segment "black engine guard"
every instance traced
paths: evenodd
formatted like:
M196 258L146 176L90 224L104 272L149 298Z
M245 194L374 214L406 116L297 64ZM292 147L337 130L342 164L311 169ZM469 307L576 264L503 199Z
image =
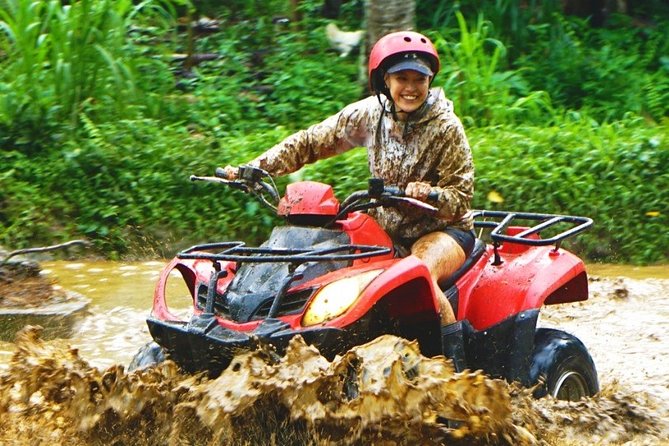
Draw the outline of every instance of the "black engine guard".
M262 345L270 344L278 355L283 355L290 339L298 335L302 336L306 343L317 347L322 355L331 360L338 354L376 338L380 333L372 328L373 314L368 315L345 329L330 327L318 327L310 329L294 330L286 323L278 319L265 319L252 332L242 332L228 329L219 325L212 314L194 315L189 322L164 321L151 317L146 320L153 338L184 371L191 373L206 371L210 377L217 377L229 364L237 353L258 349ZM519 381L525 385L532 385L529 370L534 343L534 336L539 310L533 309L516 314L493 326L481 331L474 330L469 323L465 321L465 346L468 368L472 370L483 369L489 375L512 381Z
M316 345L324 356L329 358L356 345L356 339L343 330L330 327L321 327L296 331L291 329L287 323L277 319L266 319L254 330L248 333L231 330L220 326L212 315L193 316L190 322L164 321L151 317L146 320L153 339L165 349L169 357L188 373L207 371L211 377L218 376L230 363L235 354L256 349L262 344L271 344L278 354L283 354L291 338L300 334L307 344Z

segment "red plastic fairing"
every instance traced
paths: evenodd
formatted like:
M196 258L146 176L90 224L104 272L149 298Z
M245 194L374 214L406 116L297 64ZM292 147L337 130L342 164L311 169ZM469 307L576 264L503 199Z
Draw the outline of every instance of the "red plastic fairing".
M167 281L174 268L180 271L189 290L192 296L194 294L195 272L192 268L182 263L180 259L174 258L162 271L154 290L154 294L152 311L151 315L161 320L172 321L176 321L181 320L170 312L165 298Z
M458 314L455 315L457 320L463 320L466 316L467 306L474 289L478 285L485 268L489 268L491 263L492 249L488 249L477 262L473 265L471 269L459 279L456 283L459 295Z
M345 313L341 316L325 323L323 325L338 327L345 327L355 322L364 316L379 300L383 299L391 317L399 317L416 314L425 314L437 318L439 313L439 307L435 297L432 281L428 270L424 263L414 256L409 256L399 260L375 263L373 267L388 267L364 291L355 304Z
M340 203L334 195L332 187L322 183L307 181L289 184L286 189L285 195L281 199L278 205L278 215L286 216L289 215L312 215L335 216L339 210Z
M473 269L457 284L460 288L459 319L468 319L477 330L485 329L513 315L525 310L541 307L545 303L557 303L583 300L587 299L587 280L583 263L578 257L564 250L555 251L555 247L540 247L527 251L520 255L509 253L502 254L502 265L494 266L488 261L479 263L486 265L479 279L475 281L477 274ZM490 259L492 247L485 256ZM476 283L471 287L473 279Z
M361 259L356 261L354 264L375 262L393 258L393 243L391 239L376 221L368 215L358 212L350 213L346 220L337 221L343 231L347 232L350 238L350 244L383 246L391 248L391 252L386 255Z
M507 241L503 243L500 249L500 252L512 254L519 254L528 250L532 247L527 244L512 243ZM528 229L528 227L516 226L512 226L508 227L505 235L514 236ZM527 239L534 240L539 240L541 237L536 233L526 236Z
M175 270L180 272L193 300L194 313L201 313L195 304L195 284L199 282L208 282L212 271L213 271L212 264L209 260L182 260L175 257L162 271L158 281L154 290L154 298L153 302L152 315L160 320L177 321L181 319L169 311L169 304L166 297L167 291L167 282L171 273ZM234 276L233 262L223 262L222 267L228 269L228 276L223 279L219 279L217 286L220 293L222 293Z

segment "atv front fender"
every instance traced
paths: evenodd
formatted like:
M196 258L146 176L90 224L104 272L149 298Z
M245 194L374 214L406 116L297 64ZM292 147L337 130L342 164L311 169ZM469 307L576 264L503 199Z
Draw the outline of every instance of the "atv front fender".
M361 319L374 307L381 302L387 315L392 318L405 318L419 315L429 319L439 319L439 305L429 271L425 264L415 256L411 255L398 261L383 262L387 269L374 280L364 291L353 306L339 318L327 324L339 327L346 327Z

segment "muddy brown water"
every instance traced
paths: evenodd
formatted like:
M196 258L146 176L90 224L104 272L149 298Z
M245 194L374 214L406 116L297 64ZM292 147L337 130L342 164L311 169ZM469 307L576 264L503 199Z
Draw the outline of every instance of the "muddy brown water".
M262 351L241 355L223 375L215 380L183 375L169 362L159 367L129 374L124 368L140 346L150 340L145 320L151 306L153 289L164 262L126 263L85 263L43 262L43 273L53 277L61 287L86 295L93 302L69 339L43 341L36 330L25 331L16 342L0 343L0 445L64 444L68 445L295 444L347 444L412 445L416 444L669 445L669 341L666 334L669 318L669 267L589 265L591 297L587 302L547 307L542 312L540 325L559 328L577 335L590 350L598 370L602 391L593 398L571 403L548 399L534 400L527 391L490 378L479 372L454 374L447 360L421 357L414 343L388 336L352 350L328 363L315 349L295 341L284 359ZM170 281L170 295L177 297L187 293L176 278ZM354 397L347 390L353 382L357 390ZM444 422L446 418L459 421L455 425ZM179 311L189 312L186 303Z

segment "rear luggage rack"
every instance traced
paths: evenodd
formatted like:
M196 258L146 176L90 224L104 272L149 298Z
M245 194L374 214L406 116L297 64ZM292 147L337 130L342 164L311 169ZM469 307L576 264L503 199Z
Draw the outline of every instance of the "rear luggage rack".
M490 235L495 254L494 264L500 264L501 260L499 256L498 248L505 242L533 246L540 246L555 245L555 252L559 249L563 240L576 235L586 230L593 224L593 220L587 217L549 214L482 210L472 211L475 228L484 228L491 229ZM513 221L518 222L519 220L539 222L533 226L523 227L522 231L512 234L505 234ZM548 238L530 237L534 235L538 236L540 232L559 224L567 224L568 228ZM493 220L494 221L476 220L480 218L485 218L501 219L501 221Z

